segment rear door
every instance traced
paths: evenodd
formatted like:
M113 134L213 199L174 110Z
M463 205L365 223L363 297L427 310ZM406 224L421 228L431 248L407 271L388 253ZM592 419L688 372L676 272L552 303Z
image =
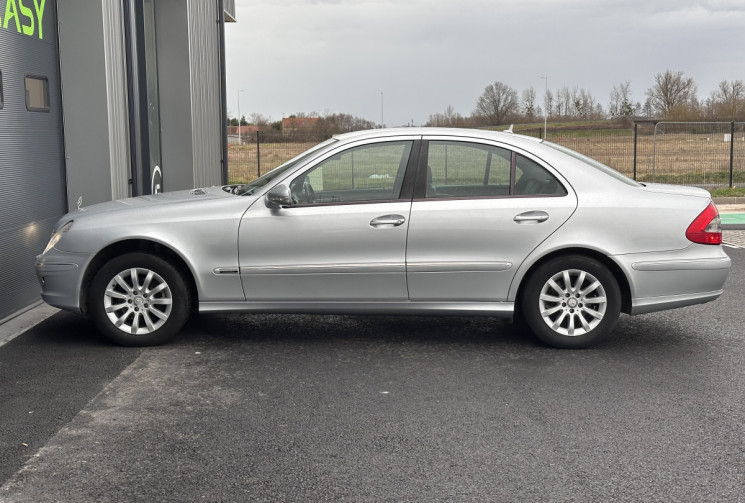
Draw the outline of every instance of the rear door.
M564 223L575 210L577 203L575 195L553 170L525 152L513 150L504 145L476 140L456 140L445 137L425 138L410 219L406 258L409 293L411 301L505 301L513 278L519 266L531 251Z

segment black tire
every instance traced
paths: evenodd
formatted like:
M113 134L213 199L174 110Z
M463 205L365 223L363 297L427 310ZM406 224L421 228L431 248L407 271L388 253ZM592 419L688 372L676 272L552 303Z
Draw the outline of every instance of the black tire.
M137 252L114 257L95 274L88 296L88 312L102 334L115 343L126 346L150 346L162 344L173 338L182 328L189 318L191 307L191 293L187 283L183 280L181 271L163 259L150 254Z
M621 295L617 280L607 267L595 259L577 255L553 258L531 273L520 293L519 310L525 322L536 336L548 345L559 348L586 348L599 342L611 332L619 317L621 305Z

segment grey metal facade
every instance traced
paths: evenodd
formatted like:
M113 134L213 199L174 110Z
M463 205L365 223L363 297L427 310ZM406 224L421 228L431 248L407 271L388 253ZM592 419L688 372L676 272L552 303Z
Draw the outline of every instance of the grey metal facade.
M219 2L200 0L158 0L155 4L157 47L160 55L168 55L158 58L158 77L160 90L161 144L163 179L163 188L167 191L222 184L222 152L223 116L221 108L220 57L220 43L217 25Z
M38 301L39 288L34 271L35 256L43 250L55 222L67 209L65 198L65 169L62 130L62 112L57 41L56 1L52 0L41 3L0 0L0 67L2 94L0 115L0 260L0 321ZM44 78L48 84L48 109L26 102L34 92L27 90L26 77Z
M64 1L0 0L0 210L0 322L39 300L39 289L33 268L35 256L43 250L56 220L69 209L152 192L153 151L158 155L159 190L169 191L224 182L224 71L221 33L223 20L235 21L234 4L216 0L86 0ZM27 76L44 77L48 83L48 108L37 112L26 107L24 83ZM151 113L153 97L159 109L155 118Z

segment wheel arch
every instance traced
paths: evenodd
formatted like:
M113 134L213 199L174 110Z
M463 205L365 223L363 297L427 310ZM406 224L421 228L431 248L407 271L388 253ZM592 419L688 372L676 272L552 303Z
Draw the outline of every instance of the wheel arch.
M594 259L607 267L616 280L618 284L621 294L621 312L629 314L631 310L632 302L631 288L627 276L616 262L606 255L596 250L578 247L555 250L541 257L530 265L529 269L525 272L520 280L515 299L516 301L515 308L517 312L520 308L520 301L523 290L528 280L535 270L548 261L561 257L575 255L583 256Z
M195 310L198 303L198 289L193 272L184 258L173 249L162 243L146 239L127 239L110 244L99 251L89 262L83 276L80 291L80 308L84 315L88 316L88 293L95 275L101 267L114 257L133 252L139 252L148 253L165 259L182 273L191 292L192 303L191 310Z

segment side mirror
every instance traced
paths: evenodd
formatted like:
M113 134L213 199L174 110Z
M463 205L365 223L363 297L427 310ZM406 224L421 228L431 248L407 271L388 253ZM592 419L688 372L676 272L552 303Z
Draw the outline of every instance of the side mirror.
M280 184L272 188L265 196L265 205L269 208L274 209L285 208L293 205L290 188L285 185Z

